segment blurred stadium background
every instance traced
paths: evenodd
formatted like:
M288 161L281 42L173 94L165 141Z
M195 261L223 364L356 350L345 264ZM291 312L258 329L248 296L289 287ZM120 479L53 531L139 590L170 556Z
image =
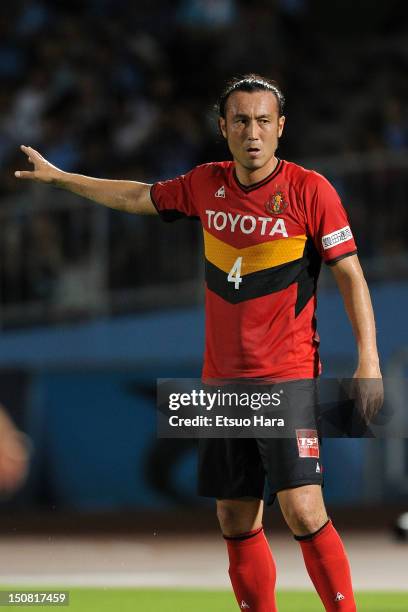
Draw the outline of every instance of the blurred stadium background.
M218 534L212 504L195 497L195 441L157 440L155 433L155 378L199 376L203 346L202 249L199 224L184 222L166 226L155 218L143 218L107 210L54 189L15 181L13 172L24 163L18 145L28 143L65 170L107 178L126 178L151 182L180 174L199 163L226 158L227 152L218 134L212 107L226 77L251 70L277 78L287 96L287 125L279 155L323 172L336 186L350 215L375 306L383 374L401 380L399 401L405 402L408 353L408 204L408 4L397 0L375 3L361 0L326 3L322 0L137 0L17 0L0 4L0 399L33 442L29 478L17 495L0 499L0 577L1 583L112 586L227 586L225 550ZM393 541L389 526L408 505L408 446L406 440L330 440L325 444L326 498L332 515L346 536L358 588L403 589L407 586L408 548ZM320 285L319 328L326 375L351 374L355 360L353 338L330 273L324 271ZM281 587L310 588L299 555L275 508L265 521L274 531Z

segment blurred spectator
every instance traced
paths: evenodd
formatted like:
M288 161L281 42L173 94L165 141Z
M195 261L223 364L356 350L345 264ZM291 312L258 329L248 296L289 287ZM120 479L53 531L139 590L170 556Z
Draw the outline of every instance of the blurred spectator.
M57 225L53 219L45 213L38 213L33 216L29 231L27 238L29 255L28 258L28 277L30 280L30 298L48 300L53 296L53 290L58 278L63 264L62 249L62 238Z
M397 151L408 147L408 115L406 110L405 113L399 100L395 98L392 98L387 101L385 112L384 141L386 147L391 150Z
M47 76L40 68L31 73L23 87L16 92L13 103L10 107L10 111L4 123L9 135L11 142L15 145L30 140L34 142L40 141L42 137L42 124L41 120L49 94L47 91Z
M9 493L17 489L22 483L27 474L28 464L28 447L26 438L15 426L7 415L4 408L0 405L0 494Z
M237 13L235 0L183 0L179 12L179 21L185 26L190 26L200 28L207 28L212 29L231 25Z

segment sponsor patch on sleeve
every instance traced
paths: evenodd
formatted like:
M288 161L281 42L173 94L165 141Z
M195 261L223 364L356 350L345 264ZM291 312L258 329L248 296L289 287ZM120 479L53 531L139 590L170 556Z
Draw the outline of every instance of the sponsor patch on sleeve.
M349 226L346 226L342 228L333 232L322 237L322 241L323 249L326 250L334 247L344 242L350 241L353 237L351 230Z
M299 455L299 457L304 458L308 457L319 458L319 444L317 430L309 429L297 429L296 433Z

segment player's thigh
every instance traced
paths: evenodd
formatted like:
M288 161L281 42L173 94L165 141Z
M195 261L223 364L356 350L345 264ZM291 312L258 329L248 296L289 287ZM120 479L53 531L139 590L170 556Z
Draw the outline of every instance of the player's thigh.
M282 437L257 438L257 443L264 468L270 493L269 503L271 503L279 491L307 485L322 485L323 481L322 474L323 470L320 455L320 442L318 437L317 414L317 399L316 380L301 380L299 381L291 381L282 385L284 392L284 401L282 413L286 420L286 428L280 432Z
M257 439L263 463L270 495L270 501L272 501L278 492L284 490L307 485L317 485L321 486L323 484L322 465L320 455L303 457L299 452L298 444L296 438L286 439L263 439ZM316 451L321 452L317 442Z
M262 526L263 507L263 501L256 498L244 498L240 499L217 499L217 515L223 535L231 537L241 535L257 529Z
M255 439L213 438L211 439L200 439L198 449L198 491L200 495L223 500L238 500L248 498L259 500L263 498L265 475L263 465Z

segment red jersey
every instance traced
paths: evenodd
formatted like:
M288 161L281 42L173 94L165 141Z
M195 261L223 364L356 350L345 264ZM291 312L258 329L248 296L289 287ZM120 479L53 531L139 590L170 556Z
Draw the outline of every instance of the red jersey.
M310 378L317 376L320 371L316 325L316 286L322 259L329 264L356 252L356 247L345 211L338 195L330 183L321 175L290 162L279 160L275 170L260 182L247 186L241 184L236 175L234 162L215 162L196 167L184 176L152 185L152 200L162 218L168 222L184 216L199 218L203 227L206 270L206 339L203 380L255 378L266 380Z

